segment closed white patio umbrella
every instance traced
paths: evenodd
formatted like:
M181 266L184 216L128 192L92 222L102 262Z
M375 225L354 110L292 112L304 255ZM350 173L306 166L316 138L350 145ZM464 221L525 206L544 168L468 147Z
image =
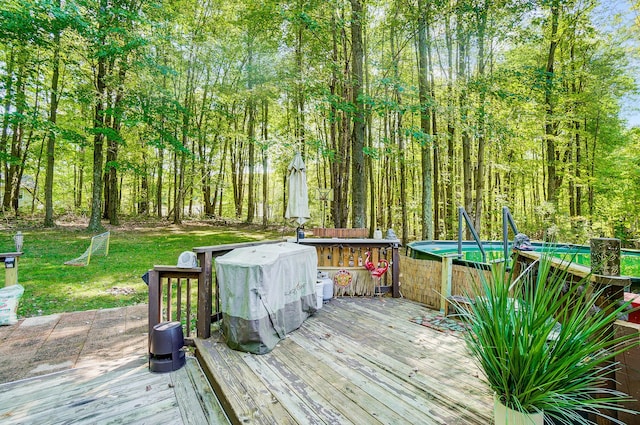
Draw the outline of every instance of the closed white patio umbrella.
M288 168L289 178L289 194L285 216L288 219L292 219L298 223L298 228L296 231L296 236L298 241L299 228L310 218L308 199L308 190L306 178L306 168L303 159L298 151L295 155Z

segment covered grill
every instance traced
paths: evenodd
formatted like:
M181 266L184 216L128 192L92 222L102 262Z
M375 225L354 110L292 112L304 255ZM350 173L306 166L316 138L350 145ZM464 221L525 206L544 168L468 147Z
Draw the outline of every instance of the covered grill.
M231 348L257 354L263 354L271 351L286 334L298 328L308 316L317 310L316 280L317 272L317 255L314 247L285 242L278 244L270 244L236 249L216 259L215 265L219 286L220 308L223 315L222 329L228 344Z

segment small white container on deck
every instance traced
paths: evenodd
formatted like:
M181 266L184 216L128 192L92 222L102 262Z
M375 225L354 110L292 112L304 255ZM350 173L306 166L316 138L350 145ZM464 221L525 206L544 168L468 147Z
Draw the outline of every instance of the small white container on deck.
M317 306L318 310L322 308L323 304L324 284L322 281L317 281L316 286Z

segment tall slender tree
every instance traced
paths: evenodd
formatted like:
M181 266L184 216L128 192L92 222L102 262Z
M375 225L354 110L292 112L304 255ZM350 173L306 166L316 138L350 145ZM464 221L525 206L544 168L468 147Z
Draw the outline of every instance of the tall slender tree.
M428 65L427 42L427 17L429 14L428 6L425 0L419 0L418 5L419 14L418 23L418 77L420 108L420 125L421 131L420 142L421 148L422 182L422 224L422 239L433 239L434 235L434 231L433 216L434 212L433 201L433 158L432 154L433 148L431 130L431 100L429 94L428 76L429 72Z
M364 57L363 46L363 24L365 16L361 0L351 0L352 11L351 16L351 40L353 65L352 72L352 101L355 107L353 118L353 131L351 139L352 151L352 202L353 206L352 219L352 224L355 229L365 227L366 201L365 194L366 182L364 158L365 120L363 98L363 61Z
M555 110L554 87L556 78L554 73L556 50L559 44L558 35L559 20L561 11L560 0L552 0L549 2L550 16L550 21L549 46L546 60L544 92L545 116L545 139L547 170L547 176L546 199L553 204L557 204L558 188L558 181L556 149L556 141L559 124L555 115Z

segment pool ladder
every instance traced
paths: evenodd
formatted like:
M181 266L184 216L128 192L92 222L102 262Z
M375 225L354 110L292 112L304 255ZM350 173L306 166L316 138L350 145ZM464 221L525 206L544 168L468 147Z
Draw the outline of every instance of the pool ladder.
M483 262L486 263L486 251L485 251L480 238L467 212L463 207L459 207L458 210L459 214L458 221L458 254L459 258L462 258L462 242L463 224L466 222L467 227L472 235L481 253ZM509 227L513 231L514 235L518 234L517 227L508 207L504 206L502 209L503 227L503 240L504 260L508 267L509 251L509 244L508 235Z

